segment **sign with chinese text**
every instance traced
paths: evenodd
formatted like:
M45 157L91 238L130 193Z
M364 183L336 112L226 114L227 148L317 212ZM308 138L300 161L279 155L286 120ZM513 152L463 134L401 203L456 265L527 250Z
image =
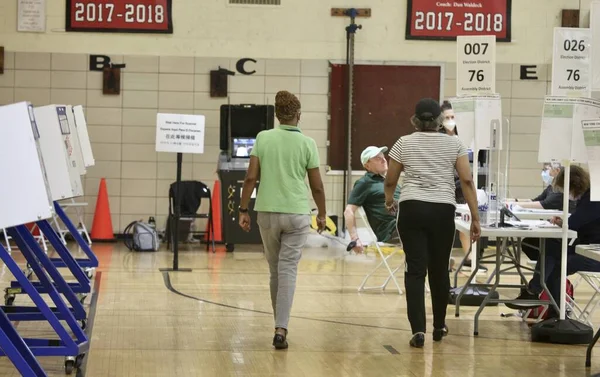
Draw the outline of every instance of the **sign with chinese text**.
M202 154L204 150L205 120L204 115L171 114L159 113L157 116L156 141L156 152L191 153Z

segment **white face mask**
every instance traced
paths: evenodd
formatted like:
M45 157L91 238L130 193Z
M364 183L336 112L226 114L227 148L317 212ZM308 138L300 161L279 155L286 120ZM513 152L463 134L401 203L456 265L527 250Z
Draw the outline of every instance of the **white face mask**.
M553 177L549 174L549 170L545 169L547 170L543 170L541 174L543 180L546 185L550 185L553 181Z
M451 119L447 120L445 120L443 121L443 125L447 130L452 131L455 129L456 125L456 124L455 120Z

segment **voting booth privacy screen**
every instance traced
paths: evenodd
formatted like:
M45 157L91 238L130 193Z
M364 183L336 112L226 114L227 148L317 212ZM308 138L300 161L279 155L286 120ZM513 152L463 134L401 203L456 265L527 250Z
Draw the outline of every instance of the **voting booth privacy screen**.
M81 196L83 191L80 177L74 156L68 154L68 149L73 147L67 138L70 134L69 124L67 119L65 106L49 105L50 106L36 107L34 111L40 134L40 144L49 179L51 195L53 200L61 200Z
M66 108L66 112L67 118L71 132L71 138L74 158L77 165L77 170L80 176L86 174L86 170L85 165L83 160L83 156L80 143L79 134L78 134L72 106L68 105Z
M73 107L73 113L76 127L80 144L84 165L87 168L95 165L95 160L93 154L88 132L87 125L82 105L78 105Z
M38 145L36 124L34 113L27 102L19 103L0 107L0 167L3 177L19 177L15 181L11 180L10 184L0 184L0 228L6 228L52 217L54 212L52 201L49 195L49 186L43 158Z

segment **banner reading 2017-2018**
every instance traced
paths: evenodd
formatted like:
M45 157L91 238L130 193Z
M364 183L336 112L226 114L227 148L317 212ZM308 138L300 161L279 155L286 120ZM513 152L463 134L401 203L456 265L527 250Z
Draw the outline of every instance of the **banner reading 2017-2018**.
M450 1L436 0L407 0L408 5L407 14L406 39L435 40L456 40L456 36L494 35L497 42L511 42L511 0L454 0Z

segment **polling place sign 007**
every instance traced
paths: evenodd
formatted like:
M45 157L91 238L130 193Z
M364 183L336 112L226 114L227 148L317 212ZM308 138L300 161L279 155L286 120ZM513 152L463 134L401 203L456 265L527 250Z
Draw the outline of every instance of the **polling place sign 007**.
M456 94L459 95L495 94L496 68L496 37L492 35L490 36L459 36L457 39L457 79Z
M189 153L202 154L204 151L205 119L204 115L171 114L159 113L157 116L156 139L156 152L184 153Z

